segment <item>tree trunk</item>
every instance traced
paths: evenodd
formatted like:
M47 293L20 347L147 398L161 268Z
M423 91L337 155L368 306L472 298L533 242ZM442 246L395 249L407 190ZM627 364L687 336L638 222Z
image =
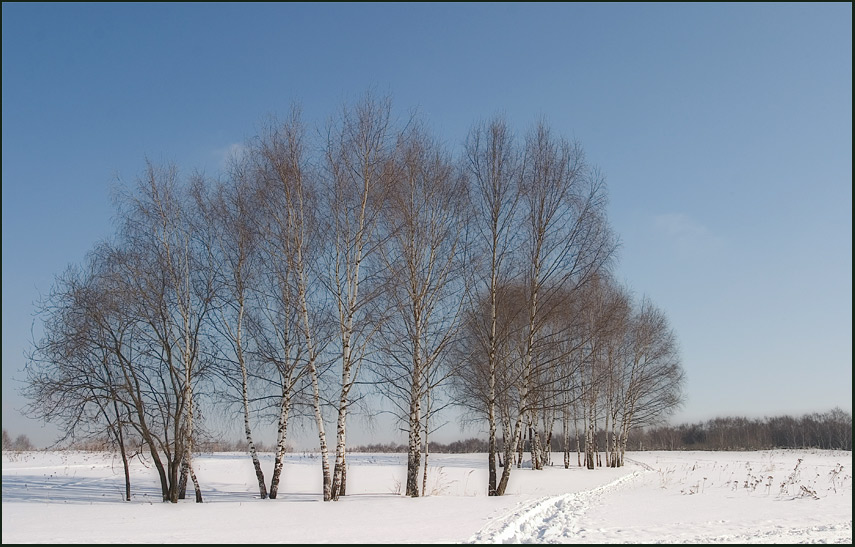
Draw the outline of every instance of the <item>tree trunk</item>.
M187 410L184 434L184 452L182 460L181 481L179 488L179 499L184 499L186 490L187 479L188 473L193 482L195 491L196 503L202 503L201 491L193 469L192 460L194 425L194 407L192 393L190 386L189 369L188 370L186 381L186 400Z
M345 496L346 494L347 474L346 453L345 451L342 458L341 477L339 488L339 496Z
M406 487L405 495L411 497L418 497L419 493L418 482L418 472L420 468L421 445L420 436L420 431L421 423L418 417L419 411L417 401L411 401L409 421L410 421L410 430L408 436L408 457Z
M496 300L497 270L496 261L497 239L495 235L495 226L492 249L490 297L490 305L491 319L488 343L488 365L489 369L488 386L489 391L488 410L488 425L489 429L488 444L488 496L497 496L497 481L496 458L497 454L496 437L496 342L497 320L497 304Z
M178 486L178 500L185 499L186 495L186 491L187 483L189 472L189 465L186 459L186 454L184 459L182 458L181 466L180 475Z
M129 469L129 464L123 440L120 444L120 449L123 466L125 482L125 497L126 501L131 501L131 487Z
M543 451L540 439L540 435L537 429L537 425L538 419L536 414L533 410L532 415L532 424L529 429L530 449L532 461L532 470L543 470Z
M609 453L610 445L610 403L607 399L607 406L605 418L605 422L604 433L605 437L604 442L605 445L604 448L606 464L607 468L609 466L610 452Z
M277 440L273 474L271 480L270 491L269 495L271 499L276 499L278 494L278 487L283 466L283 460L286 446L287 430L287 425L290 408L290 396L285 393L290 391L290 387L284 387L277 430Z
M511 463L513 458L513 455L516 450L516 446L519 435L516 431L512 434L507 425L505 428L505 438L510 440L510 442L505 442L504 450L505 454L505 466L504 464L502 475L497 486L497 496L501 496L505 493L512 467Z
M564 456L563 460L565 469L569 469L570 463L570 438L569 423L567 419L566 402L565 403L565 409L563 415L562 425L563 439L563 450Z
M496 483L497 479L496 458L497 454L496 437L495 394L495 373L491 367L491 372L489 380L490 384L490 399L488 403L488 419L489 425L488 448L488 471L489 475L488 482L488 496L497 496L497 487Z
M171 503L178 503L179 488L178 490L179 482L179 470L181 466L181 462L177 459L177 455L173 460L168 463L169 469L169 489L168 498Z
M610 467L619 467L618 439L618 434L616 424L617 422L616 417L613 417L612 422L612 439L611 454L612 460L610 463Z
M304 336L308 354L308 367L311 379L313 398L313 408L316 425L318 429L319 447L322 461L323 501L330 501L332 497L331 492L331 481L328 450L326 439L324 422L320 404L320 394L314 340L308 311L307 294L307 282L303 259L303 241L301 233L295 241L295 248L296 272L298 276L298 295ZM302 201L299 209L302 219Z
M345 495L342 487L344 480L345 448L346 436L346 408L347 396L343 387L339 405L337 424L337 433L336 456L331 487L331 500L337 501L341 495Z
M114 391L113 393L112 402L116 418L115 431L115 436L118 442L120 454L122 460L125 483L125 501L131 501L131 490L129 468L129 464L125 444L121 418L119 413L118 406Z
M543 435L544 443L542 447L542 462L543 466L552 466L552 446L551 442L553 437L554 427L556 419L556 411L553 409L546 410L546 408L543 413ZM555 379L553 383L557 382Z
M318 428L319 446L322 462L323 500L329 502L332 498L332 493L331 488L332 484L329 461L328 448L326 443L325 428L320 406L319 385L317 371L314 363L314 359L310 357L310 373L312 381L313 393L313 407L316 424Z
M594 445L594 428L593 421L589 419L588 427L586 431L585 456L586 462L586 467L589 469L594 469L595 465L594 454L595 450Z
M240 327L238 327L238 358L240 365L242 377L242 393L245 434L259 487L259 492L261 499L266 499L268 495L263 472L260 463L252 435L249 416L248 387L248 379L246 365L241 347L240 332ZM241 307L240 316L242 322L243 307Z
M203 503L202 495L199 483L195 474L192 464L189 467L189 473L191 478L194 485L195 495L195 503Z
M422 376L420 354L420 325L418 316L416 316L413 340L413 363L411 375L410 394L408 445L408 455L406 489L405 495L411 497L419 497L418 474L420 467L421 446L420 433L421 423L420 412Z
M424 441L424 467L422 485L422 494L423 496L427 494L426 489L427 485L428 469L429 447L429 419L431 407L430 398L430 389L428 389L426 394L427 398L427 406L425 418Z

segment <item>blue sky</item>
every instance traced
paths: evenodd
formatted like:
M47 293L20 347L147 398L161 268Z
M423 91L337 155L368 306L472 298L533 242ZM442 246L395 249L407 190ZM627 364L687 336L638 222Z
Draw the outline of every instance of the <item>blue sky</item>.
M80 261L95 242L113 233L111 188L140 174L146 157L216 174L229 150L255 134L268 115L285 114L293 101L301 101L307 121L321 123L341 105L371 89L391 95L400 116L416 109L440 138L457 150L472 122L503 112L520 134L541 115L560 133L579 142L606 177L611 195L609 217L622 242L618 277L666 311L679 338L688 379L686 405L674 418L678 423L726 415L761 416L852 407L852 8L850 3L826 4L28 4L2 3L2 423L12 434L25 433L44 446L53 431L19 416L23 354L30 341L34 303L68 264ZM442 430L449 440L464 435L453 423Z

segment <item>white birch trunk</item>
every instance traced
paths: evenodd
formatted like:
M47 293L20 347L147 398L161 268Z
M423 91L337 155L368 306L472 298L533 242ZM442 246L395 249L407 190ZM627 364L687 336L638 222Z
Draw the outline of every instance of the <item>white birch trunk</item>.
M429 419L431 408L430 394L431 393L429 388L426 393L427 400L427 404L425 417L424 436L424 467L422 485L422 496L427 495L426 487L427 488L428 467L429 449Z
M278 419L276 448L273 473L271 478L270 493L270 499L276 499L278 494L278 488L281 476L283 465L283 460L286 448L287 428L291 404L290 393L291 387L287 385L283 387L279 419Z
M244 306L242 298L238 313L238 321L236 329L236 345L237 355L241 372L241 384L245 435L259 488L259 492L261 499L266 499L268 494L263 473L252 434L250 422L250 415L248 389L248 376L246 364L243 352L242 339L242 324L244 313Z
M413 345L413 364L411 376L408 443L408 457L406 487L405 495L411 497L419 497L418 478L418 472L420 467L421 445L420 433L421 423L420 411L422 383L423 383L422 372L421 349L420 345L421 339L421 327L419 314L417 310L414 314L414 330L412 339Z

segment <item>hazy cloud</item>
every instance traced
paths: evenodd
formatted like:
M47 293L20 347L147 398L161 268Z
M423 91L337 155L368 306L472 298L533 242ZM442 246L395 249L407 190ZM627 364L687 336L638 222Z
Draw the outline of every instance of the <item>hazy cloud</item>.
M683 213L669 213L653 216L653 222L655 229L682 252L690 253L698 250L707 251L720 248L724 243L723 239L715 234L702 224Z
M223 147L215 149L212 153L217 159L217 163L218 167L222 168L226 166L232 158L240 158L245 153L246 149L245 145L242 143L233 143Z

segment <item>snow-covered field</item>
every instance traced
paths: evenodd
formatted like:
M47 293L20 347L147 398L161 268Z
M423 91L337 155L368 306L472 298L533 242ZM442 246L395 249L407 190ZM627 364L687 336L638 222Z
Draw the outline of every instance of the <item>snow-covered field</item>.
M137 461L132 468L133 502L122 502L123 482L121 462L109 454L73 452L2 453L2 543L41 542L82 543L349 543L503 543L655 543L852 543L852 458L850 452L785 450L754 452L630 452L625 468L589 470L557 466L540 471L514 469L506 497L486 497L486 455L430 455L428 496L411 500L400 495L405 472L405 454L348 454L348 496L337 503L320 501L320 458L310 454L289 454L278 500L258 500L251 462L245 454L223 453L200 456L195 462L206 503L199 505L189 499L175 505L161 503L155 470ZM263 462L269 475L273 457L268 454Z

